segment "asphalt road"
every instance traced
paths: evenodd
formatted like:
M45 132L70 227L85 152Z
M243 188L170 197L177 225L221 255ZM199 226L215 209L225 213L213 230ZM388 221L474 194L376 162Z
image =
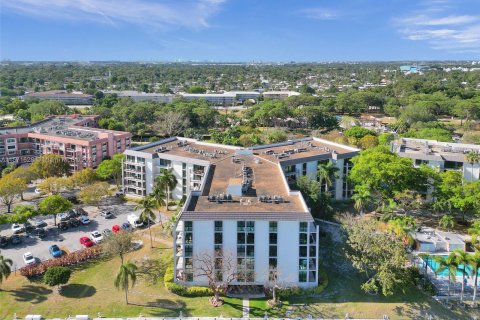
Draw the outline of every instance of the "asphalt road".
M116 216L111 219L105 219L99 215L100 210L95 207L85 207L81 205L75 205L76 208L81 207L87 212L91 222L87 225L81 225L77 227L62 231L55 227L52 216L42 217L44 221L48 224L47 231L47 237L43 239L33 236L29 236L24 233L22 235L22 243L15 245L10 244L6 247L0 249L3 256L13 260L13 269L18 269L24 266L23 255L26 252L31 252L38 262L47 260L52 258L48 250L51 245L56 244L65 252L72 252L82 248L78 240L84 236L90 237L90 233L96 230L101 233L105 229L109 229L116 224L120 225L127 221L127 215L135 211L134 205L123 203L118 198L112 197L102 202L100 209L105 209L110 211ZM0 226L0 235L4 236L8 236L12 235L11 224ZM60 218L57 217L57 223ZM136 214L139 215L138 209Z

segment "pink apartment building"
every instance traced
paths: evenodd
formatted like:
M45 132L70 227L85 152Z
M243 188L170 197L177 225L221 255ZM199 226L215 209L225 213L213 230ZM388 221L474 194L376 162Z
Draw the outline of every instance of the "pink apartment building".
M94 168L104 159L123 152L130 147L132 134L128 132L100 129L96 128L98 116L90 116L70 115L53 117L34 124L30 126L7 128L0 129L0 162L20 164L31 163L37 157L43 154L58 154L65 158L70 164L71 172L85 168Z

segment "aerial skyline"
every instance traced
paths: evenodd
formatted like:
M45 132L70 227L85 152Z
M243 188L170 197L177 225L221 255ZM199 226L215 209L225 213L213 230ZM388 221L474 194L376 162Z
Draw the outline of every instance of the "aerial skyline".
M87 61L91 60L160 61L322 61L401 60L480 60L480 7L475 0L428 0L418 1L393 0L381 2L373 0L303 1L204 0L174 1L130 0L87 0L79 1L53 0L3 0L1 4L0 58L14 60L60 60Z

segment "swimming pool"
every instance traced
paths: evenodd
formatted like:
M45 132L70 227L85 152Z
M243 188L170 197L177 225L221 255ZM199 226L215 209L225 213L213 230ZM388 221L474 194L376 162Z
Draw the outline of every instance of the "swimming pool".
M427 259L427 264L434 272L439 268L439 264L432 258L428 258L430 259ZM456 276L462 276L462 273L463 265L459 265L459 268L456 273ZM447 276L448 278L448 270L443 270L436 275L441 276ZM467 266L466 271L467 269L467 277L470 276L472 269L470 266ZM442 256L444 259L448 256ZM423 263L425 263L425 260L423 260ZM480 276L480 272L479 270L479 274ZM424 266L425 265L421 266L424 267Z

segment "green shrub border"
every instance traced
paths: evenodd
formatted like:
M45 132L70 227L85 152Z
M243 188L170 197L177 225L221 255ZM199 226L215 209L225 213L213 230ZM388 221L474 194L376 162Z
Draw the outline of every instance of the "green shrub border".
M280 299L287 299L293 297L297 297L302 296L302 297L319 295L328 285L328 277L326 271L321 266L318 271L318 286L311 288L291 287L278 290L277 296L278 295Z
M174 294L184 297L201 297L214 295L211 289L207 287L191 286L187 286L179 284L174 282L174 271L173 266L169 266L165 271L164 280L164 284L167 290Z

